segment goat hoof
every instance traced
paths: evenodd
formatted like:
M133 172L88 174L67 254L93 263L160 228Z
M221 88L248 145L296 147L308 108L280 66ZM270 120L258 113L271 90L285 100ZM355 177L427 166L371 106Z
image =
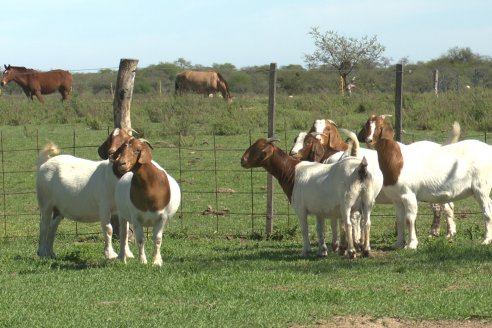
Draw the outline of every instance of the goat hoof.
M362 256L365 257L371 257L370 250L363 250L362 252Z
M355 250L352 250L348 252L348 255L350 259L354 259L356 258L356 254Z

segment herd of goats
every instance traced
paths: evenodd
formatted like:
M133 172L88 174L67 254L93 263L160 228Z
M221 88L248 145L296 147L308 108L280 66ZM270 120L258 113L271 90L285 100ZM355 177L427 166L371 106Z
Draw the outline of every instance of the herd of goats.
M435 216L430 234L439 235L440 214L445 213L448 226L447 237L456 235L453 201L473 196L480 206L485 222L484 244L492 243L492 202L489 196L492 188L492 146L477 140L458 141L460 134L459 124L455 122L445 145L422 140L408 145L394 141L394 132L385 115L371 115L358 135L343 129L349 140L344 142L334 122L330 120L316 120L309 131L299 133L289 154L276 147L275 140L261 138L249 147L241 158L241 167L248 168L262 167L277 179L299 218L303 241L302 257L310 254L307 215L316 215L316 228L318 236L318 256L326 256L328 251L324 235L326 217L331 219L332 249L353 258L360 249L362 256L370 256L370 215L375 204L394 204L397 225L397 238L394 248L416 249L418 244L415 225L419 201L430 203ZM39 153L36 191L41 216L38 255L44 257L54 257L53 245L57 227L64 216L80 222L101 222L104 238L104 254L107 259L119 258L124 261L134 257L128 245L128 225L133 224L140 263L147 263L144 247L144 227L153 227L153 265L162 266L160 250L164 225L180 207L181 193L178 183L159 164L152 160L152 148L146 140L134 137L131 130L115 128L97 150L102 161L92 161L68 155L60 155L57 145L49 144ZM5 64L1 85L15 81L32 100L35 95L42 103L42 95L58 91L67 99L72 87L72 75L62 70L43 72ZM175 93L192 91L204 93L221 92L224 100L231 101L228 84L218 72L183 71L176 76ZM111 217L115 213L120 219L120 254L113 250ZM358 142L365 142L368 148L361 148ZM405 227L409 233L405 239Z
M392 127L385 119L385 115L378 116L372 115L358 135L345 129L340 130L349 136L346 143L332 120L316 120L309 132L300 132L289 154L277 147L273 139L260 138L245 151L240 161L243 168L262 167L277 179L299 218L303 240L302 256L309 256L310 250L307 215L316 215L316 227L319 243L318 256L326 256L329 251L324 238L325 219L331 219L332 249L355 259L358 250L364 256L370 256L370 215L375 204L394 204L397 223L397 241L393 247L415 249L418 243L415 230L418 201L430 203L435 214L431 234L439 234L440 212L446 213L449 237L456 235L453 201L473 195L481 207L485 220L485 237L483 244L492 242L492 203L489 197L492 186L492 146L477 140L458 141L460 130L458 122L453 125L447 142L443 145L428 141L421 141L406 145L395 141ZM125 262L134 257L128 245L128 226L133 223L140 263L147 263L144 247L145 235L142 227L152 227L154 246L152 264L162 266L160 250L164 225L180 207L181 195L179 184L152 157L152 148L147 140L132 136L132 130L115 128L98 148L101 161L93 161L68 155L58 155L59 149L51 142L39 153L36 189L41 216L38 255L44 257L54 257L53 245L57 227L64 216L80 222L101 222L104 238L104 254L107 259L119 258ZM116 213L120 221L120 254L114 251L112 245L112 226L109 219ZM361 148L358 140L364 140L368 148ZM405 225L409 231L405 239Z

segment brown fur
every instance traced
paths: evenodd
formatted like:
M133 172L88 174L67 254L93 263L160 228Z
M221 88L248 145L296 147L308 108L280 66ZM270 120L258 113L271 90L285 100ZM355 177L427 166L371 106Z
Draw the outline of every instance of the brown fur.
M400 175L404 163L399 144L395 141L391 139L380 139L376 145L376 148L378 156L378 160L381 171L383 174L383 185L388 186L396 184ZM398 151L392 151L395 147Z
M322 134L318 135L319 139L311 134L314 130L314 123L304 140L303 147L294 157L301 160L306 160L316 162L322 162L332 155L340 151L344 151L348 149L348 144L344 142L335 124L329 120L325 120L325 127Z
M377 144L378 140L383 139L394 139L394 131L390 123L385 120L386 115L377 116L372 114L366 122L364 126L357 135L360 142L366 142L368 148L374 149L376 144ZM366 139L369 135L372 122L375 122L375 129L372 142L368 143Z
M270 142L263 138L259 139L245 151L241 159L241 166L244 168L262 167L276 178L290 201L291 199L294 185L295 173L295 167L300 161L291 157L271 142Z
M170 190L169 181L165 172L156 167L152 162L152 156L150 146L145 142L139 139L131 138L128 142L123 145L120 153L116 160L119 169L122 173L130 171L134 174L132 178L130 193L130 198L135 207L141 211L150 211L155 212L164 209L169 203L171 195Z
M46 72L41 72L23 67L8 66L4 65L5 69L1 83L2 86L6 85L11 81L16 82L23 90L27 97L30 97L32 101L34 96L42 103L44 103L44 99L41 95L50 94L59 91L62 96L62 101L67 100L72 89L72 76L68 71L60 70L54 70Z
M200 71L186 70L177 74L175 80L175 94L182 94L189 91L205 95L214 94L217 92L221 92L223 99L229 102L232 98L229 90L229 86L227 82L220 73L213 71Z
M121 146L129 140L132 136L132 132L130 129L120 128L115 128L108 136L106 140L98 147L98 153L101 159L108 159L113 160L116 153Z

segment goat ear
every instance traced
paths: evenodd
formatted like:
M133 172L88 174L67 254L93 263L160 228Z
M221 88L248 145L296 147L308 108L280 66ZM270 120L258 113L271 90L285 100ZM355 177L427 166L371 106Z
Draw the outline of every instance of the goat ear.
M101 159L108 159L109 157L108 148L109 150L109 137L105 142L98 147L98 153Z
M315 142L314 144L311 152L313 157L313 161L316 162L321 162L323 158L325 150L325 149L321 143L322 142Z
M147 164L151 162L152 158L152 154L150 148L147 143L143 143L138 161L141 164Z

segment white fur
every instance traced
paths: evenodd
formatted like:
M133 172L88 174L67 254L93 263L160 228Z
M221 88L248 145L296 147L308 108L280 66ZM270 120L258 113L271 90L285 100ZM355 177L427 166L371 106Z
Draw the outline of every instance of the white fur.
M489 196L492 186L492 146L476 140L466 140L457 143L431 149L424 153L420 148L400 144L401 153L405 162L397 183L383 188L386 195L391 198L396 208L398 223L398 229L397 246L404 244L404 228L406 223L409 230L409 239L405 247L413 249L417 247L418 243L415 231L415 223L417 212L417 201L444 203L465 198L473 195L481 208L485 221L485 236L483 244L489 244L492 240L492 202Z
M303 147L304 140L308 132L302 131L300 132L299 132L297 137L295 138L294 143L289 153L292 157L292 155L296 155Z
M310 250L310 246L308 234L307 215L312 214L317 217L317 227L320 244L320 252L326 252L323 235L325 217L341 217L347 234L348 252L350 256L355 257L355 251L352 236L352 224L350 218L351 210L361 210L364 230L365 251L370 252L369 243L370 215L374 202L375 195L372 175L362 183L357 173L362 161L352 156L334 164L324 164L309 162L302 162L297 165L295 171L295 180L292 198L292 205L298 217L300 222L304 245L302 255L307 256Z
M46 149L39 154L38 163L37 182L36 186L38 203L41 215L40 224L40 233L38 255L44 257L54 257L53 245L57 228L61 220L66 217L79 222L96 222L100 221L104 237L104 254L107 259L118 257L112 247L111 239L113 230L110 221L111 215L116 213L114 198L114 192L118 179L113 173L111 164L108 160L98 161L93 161L68 155L61 155L50 158L50 150Z

